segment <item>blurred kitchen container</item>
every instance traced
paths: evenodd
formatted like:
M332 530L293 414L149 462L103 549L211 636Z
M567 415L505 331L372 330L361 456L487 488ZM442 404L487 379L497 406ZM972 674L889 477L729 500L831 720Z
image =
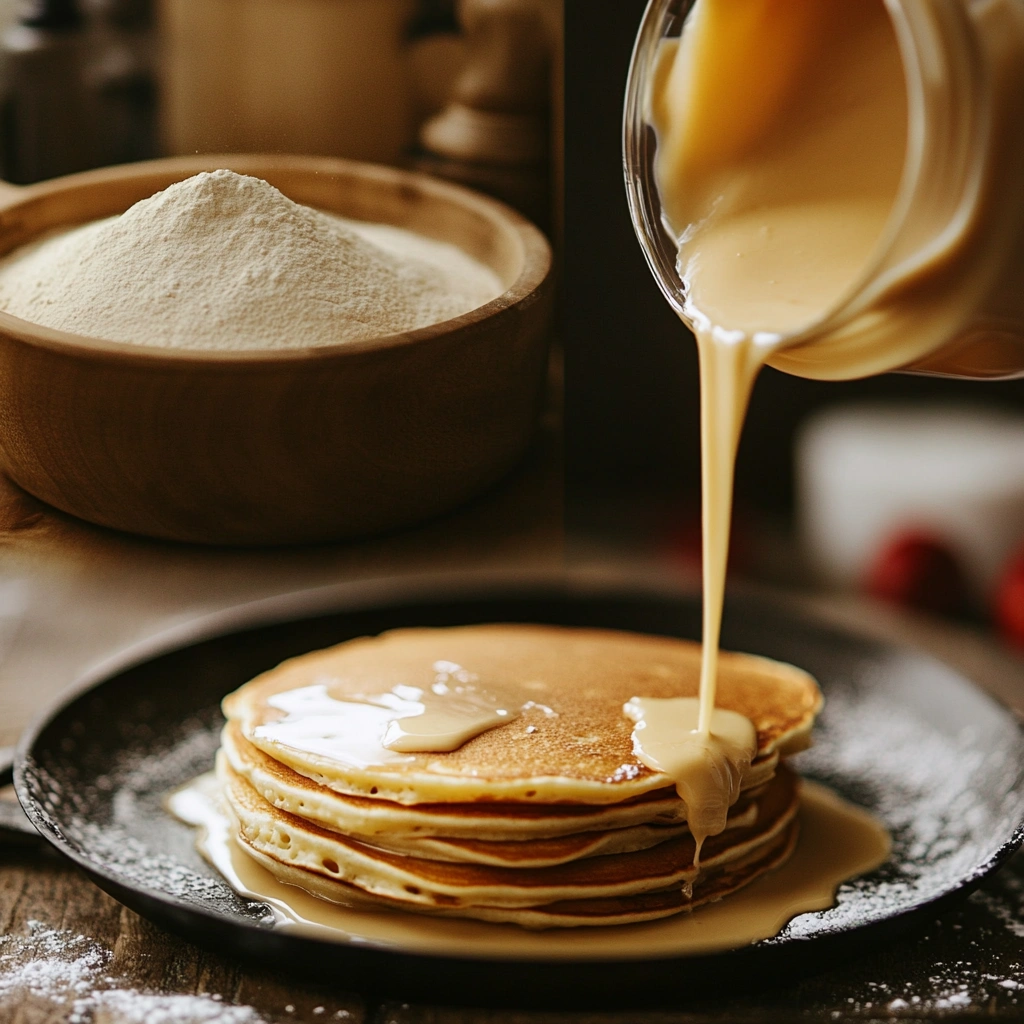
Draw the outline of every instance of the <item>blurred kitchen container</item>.
M831 586L855 587L864 583L866 572L883 547L904 531L921 531L937 539L959 559L977 603L983 604L1010 554L1024 539L1024 417L981 406L953 405L862 404L831 408L808 420L796 442L797 512L802 545L820 579Z
M86 70L94 54L85 20L77 0L29 0L22 4L15 20L0 34L0 176L7 181L22 184L90 168L98 162L95 128L98 122L95 91L86 88Z
M155 158L159 149L156 133L157 97L155 75L154 0L85 0L83 6L92 21L93 54L85 75L87 91L95 96L95 166L114 165Z
M164 48L161 93L163 146L168 155L215 151L305 153L395 163L414 138L416 114L404 33L416 8L416 0L159 0L159 25Z

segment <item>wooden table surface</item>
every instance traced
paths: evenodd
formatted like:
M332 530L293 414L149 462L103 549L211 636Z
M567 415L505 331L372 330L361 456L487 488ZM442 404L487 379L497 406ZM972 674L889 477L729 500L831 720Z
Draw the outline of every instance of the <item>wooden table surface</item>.
M480 1007L434 1006L401 1003L390 992L366 992L357 977L338 977L320 986L245 965L188 943L155 927L103 894L76 870L38 846L0 848L0 1021L153 1024L350 1021L354 1024L653 1024L661 1022L876 1019L929 1020L964 1014L1020 1019L1024 1009L1024 860L1017 859L959 907L905 937L819 975L746 994L740 990L691 1001L681 977L679 1005L671 1010L506 1010ZM349 547L270 552L209 551L155 544L98 531L51 513L8 486L0 493L0 743L11 742L27 717L90 663L117 648L174 622L248 598L348 578L466 565L551 567L562 559L549 465L524 469L524 475L456 517L405 534ZM928 646L1022 710L1024 703L1023 663L995 652L983 638L833 601L823 607L834 618L891 636L896 625L904 638ZM549 994L533 993L541 1006Z
M1024 1015L1022 945L1024 937L1024 861L1018 860L957 909L902 939L810 979L748 994L723 993L721 997L687 1001L685 977L680 979L680 1006L670 1010L514 1010L401 1003L388 994L363 992L358 978L341 978L322 986L246 967L168 934L116 903L56 858L7 851L0 860L0 994L0 1019L18 1024L69 1020L117 1024L182 1024L215 1020L233 1024L346 1021L352 1024L660 1024L672 1021L700 1024L707 1022L934 1020L960 1014L1018 1020Z

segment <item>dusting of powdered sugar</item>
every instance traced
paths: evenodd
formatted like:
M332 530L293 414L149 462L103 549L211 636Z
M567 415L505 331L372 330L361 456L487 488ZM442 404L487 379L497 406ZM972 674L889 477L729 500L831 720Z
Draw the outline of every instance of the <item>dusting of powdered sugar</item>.
M30 920L27 925L27 936L0 936L0 1006L12 1003L16 997L45 999L81 997L105 980L104 973L111 958L111 952L85 937L64 931L46 928L41 922Z
M219 722L193 719L182 722L180 737L154 749L130 748L122 752L106 774L66 786L46 767L29 760L24 774L48 828L57 834L96 869L134 887L156 892L183 902L244 917L256 924L271 925L272 913L264 905L240 898L196 853L192 831L183 827L164 809L167 796L183 782L211 769L219 740Z
M134 205L124 214L51 235L15 251L0 263L0 309L44 326L111 341L189 349L288 349L329 345L390 335L444 321L485 304L504 290L495 272L457 247L391 226L350 221L295 203L264 180L224 170L198 174Z
M169 896L207 906L223 894L223 884L216 879L192 870L171 856L152 850L144 843L135 838L119 825L99 825L93 822L78 820L71 822L75 837L89 852L90 858L99 866L115 870L121 879L145 888L157 890Z
M113 952L96 941L67 930L49 928L37 921L28 921L24 934L0 936L0 1009L19 1008L21 1019L50 1018L53 1008L61 1009L68 1024L91 1024L99 1020L115 1020L122 1024L263 1024L265 1018L250 1006L228 1004L221 995L163 994L137 990L111 969Z
M67 1019L69 1024L94 1024L97 1018L115 1020L121 1024L263 1024L265 1019L250 1006L225 1004L222 1000L206 995L174 994L167 995L142 992L132 989L111 989L92 992L86 999L76 1000Z
M951 963L939 962L934 965L934 973L927 978L927 986L909 982L895 984L866 982L863 998L848 997L844 1011L831 1011L832 1019L850 1019L857 1017L898 1021L902 1019L919 1020L924 1017L931 1019L937 1014L959 1011L977 1013L988 1010L998 1004L1004 1009L1019 1005L1013 997L1022 986L1016 979L978 971L970 964L961 961Z
M150 802L180 784L180 780L189 778L211 769L219 743L219 729L196 718L181 723L182 738L171 746L155 752L131 752L119 763L116 782L112 780L99 780L111 788L114 821L126 825L137 819L140 809L140 801Z
M919 717L904 703L895 714L892 699L878 687L855 693L838 689L830 695L815 746L796 760L799 771L837 786L880 817L892 834L894 852L888 863L867 878L843 884L831 909L794 918L774 941L815 936L867 924L922 905L960 887L982 873L1007 837L1004 824L994 832L992 822L1019 822L1024 809L1017 744L1004 751L1008 737L994 733L981 738L968 727L950 733Z

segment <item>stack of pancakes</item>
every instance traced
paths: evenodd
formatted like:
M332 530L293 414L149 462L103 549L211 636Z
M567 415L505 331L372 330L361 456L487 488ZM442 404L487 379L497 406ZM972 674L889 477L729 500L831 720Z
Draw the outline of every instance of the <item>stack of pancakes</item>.
M283 881L349 906L385 907L542 927L627 923L662 917L721 898L786 860L797 838L798 780L779 758L805 747L822 698L812 677L793 667L749 655L722 654L717 705L747 716L756 727L758 748L724 832L706 839L695 867L695 843L671 779L642 765L633 753L632 724L621 708L633 697L695 697L698 689L700 647L687 641L613 631L518 625L492 625L436 629L408 629L356 640L288 661L225 698L226 725L216 767L242 849ZM273 726L286 718L281 695L293 691L325 693L340 706L407 686L429 691L441 665L510 698L521 711L513 720L489 729L449 753L396 753L381 746L381 735L366 735L346 749L331 749L331 741L283 742Z

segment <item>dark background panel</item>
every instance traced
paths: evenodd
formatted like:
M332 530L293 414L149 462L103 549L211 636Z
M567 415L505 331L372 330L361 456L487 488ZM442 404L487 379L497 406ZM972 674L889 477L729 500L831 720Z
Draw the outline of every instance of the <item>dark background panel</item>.
M567 483L569 496L627 488L660 491L678 489L681 480L694 481L700 465L688 440L698 429L696 394L686 383L696 380L697 361L693 343L659 291L646 266L630 222L622 182L620 130L624 84L633 41L644 6L643 0L618 0L596 6L583 0L566 0L566 250L564 285L565 310Z

